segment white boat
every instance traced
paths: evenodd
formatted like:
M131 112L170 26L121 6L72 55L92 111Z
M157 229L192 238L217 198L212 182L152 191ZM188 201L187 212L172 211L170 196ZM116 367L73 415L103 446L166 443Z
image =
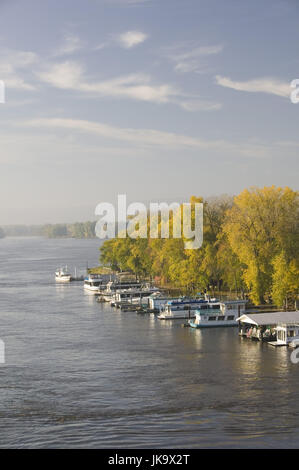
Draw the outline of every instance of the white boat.
M71 280L71 274L68 273L67 267L63 268L61 268L56 271L55 274L55 278L56 282L60 282L64 283L72 281Z
M231 327L238 326L237 318L245 312L246 301L240 300L234 301L219 301L214 303L209 302L200 306L195 312L195 320L189 320L189 325L194 328L221 327Z
M209 302L213 303L218 302L216 299L211 299L210 301L202 299L190 298L183 297L178 299L170 300L160 306L160 312L157 316L157 318L163 320L186 319L190 319L195 317L195 312L202 304L206 304Z
M118 291L116 291L111 300L111 305L115 305L123 303L128 303L144 305L148 305L150 297L155 293L157 293L157 288L153 287L154 288L149 287L142 289L129 289Z
M89 274L84 280L84 289L93 293L96 294L100 292L101 287L106 285L105 282L101 276L97 274Z
M118 292L123 292L129 289L140 289L142 288L142 284L140 282L136 281L127 281L123 282L119 281L111 281L109 282L108 282L105 289L101 292L99 292L101 295L102 300L106 301L107 302L111 302L114 298L115 294Z
M178 299L166 297L167 296L157 293L153 293L149 298L149 308L158 312L160 311L161 307L165 305L168 301L173 300L178 300Z

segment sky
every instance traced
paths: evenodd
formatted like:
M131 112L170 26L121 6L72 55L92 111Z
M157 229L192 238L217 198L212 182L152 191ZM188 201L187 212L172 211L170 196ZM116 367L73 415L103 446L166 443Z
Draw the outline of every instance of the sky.
M116 202L118 194L126 194L128 202L187 201L191 195L208 197L223 194L236 194L250 186L287 186L298 190L299 105L291 102L291 81L299 77L299 2L295 0L133 0L0 0L0 79L5 85L5 103L0 103L0 224L31 224L95 220L94 211L99 202Z

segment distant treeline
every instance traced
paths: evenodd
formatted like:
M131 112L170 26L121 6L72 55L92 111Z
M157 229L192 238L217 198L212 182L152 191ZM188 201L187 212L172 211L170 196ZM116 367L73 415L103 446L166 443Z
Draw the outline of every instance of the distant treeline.
M183 239L117 238L105 241L100 248L101 254L100 261L102 265L109 267L116 271L131 271L140 277L147 276L160 279L163 284L185 289L186 292L228 290L248 294L253 303L258 304L269 302L280 306L284 304L293 305L299 294L299 193L289 188L277 188L273 186L261 189L255 188L246 189L239 195L233 198L221 197L206 200L192 196L191 203L204 202L204 241L201 249L185 250Z
M95 238L95 228L96 222L90 222L80 223L79 222L72 224L63 224L47 225L42 228L42 234L49 238L59 238L63 237L78 238L80 239L85 238Z
M17 225L3 226L0 230L0 238L7 236L15 237L22 236L43 236L49 238L95 238L95 226L96 222L89 222L81 223L77 222L72 224L58 224L36 225Z

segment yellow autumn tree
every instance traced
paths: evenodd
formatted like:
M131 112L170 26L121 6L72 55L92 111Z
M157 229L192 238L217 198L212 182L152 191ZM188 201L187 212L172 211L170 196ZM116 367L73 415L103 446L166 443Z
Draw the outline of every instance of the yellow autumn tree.
M261 189L256 187L244 190L240 195L234 198L234 204L227 214L227 218L224 224L223 229L233 251L245 267L243 277L254 303L263 303L267 295L273 294L272 279L274 269L273 264L274 258L283 250L294 254L296 250L296 241L298 221L299 193L287 188L278 188L273 186Z
M289 261L288 260L285 252L282 252L274 258L273 263L274 270L273 277L272 294L274 302L281 307L284 303L287 308L290 304L293 306L298 296L299 292L299 264L298 259L293 259Z

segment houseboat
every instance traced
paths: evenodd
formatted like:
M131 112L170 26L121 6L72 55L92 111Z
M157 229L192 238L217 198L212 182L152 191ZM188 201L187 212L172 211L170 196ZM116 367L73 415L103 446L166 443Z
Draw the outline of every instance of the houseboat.
M179 300L179 298L171 298L159 293L153 293L149 298L149 309L153 311L160 312L162 306L163 307L168 301L173 300Z
M292 312L278 312L246 314L241 315L237 320L239 323L239 334L244 337L261 341L265 341L274 346L288 346L295 347L299 342L299 311L294 311Z
M111 302L114 298L115 294L118 292L123 292L128 290L129 289L134 290L138 290L142 289L142 284L138 281L131 280L125 281L121 281L117 280L115 281L111 281L107 283L105 290L101 292L100 292L102 300L106 301L107 302Z
M246 302L245 300L237 300L231 301L210 302L201 305L195 312L195 320L189 320L189 325L194 328L222 327L234 327L238 326L237 318L245 312Z
M123 303L128 303L144 305L148 306L150 297L155 293L159 292L156 287L148 287L143 289L131 289L116 291L112 297L111 304L112 306L116 306Z
M185 297L173 300L168 300L165 304L160 306L160 312L156 318L163 320L186 319L190 319L195 317L195 311L202 305L216 305L220 302L216 299L208 299L210 300L202 299L192 299Z

